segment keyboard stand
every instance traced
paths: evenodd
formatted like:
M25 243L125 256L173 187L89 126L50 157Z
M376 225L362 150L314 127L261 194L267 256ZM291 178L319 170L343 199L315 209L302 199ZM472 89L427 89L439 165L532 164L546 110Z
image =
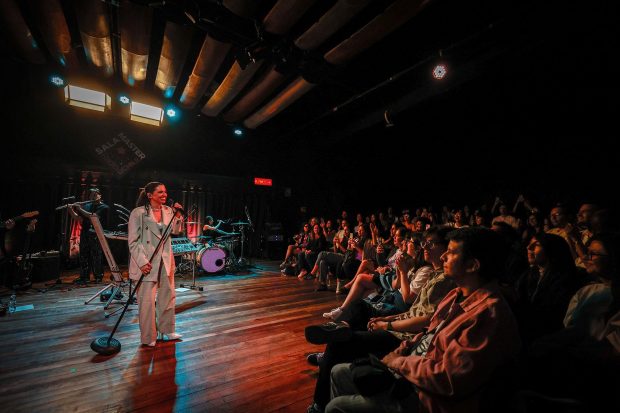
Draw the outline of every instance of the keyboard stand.
M90 213L84 210L80 205L74 204L73 209L85 218L89 219L97 236L99 242L111 272L111 279L110 284L100 290L83 303L86 305L92 302L95 298L99 297L106 291L111 289L111 294L104 306L104 314L106 319L111 315L115 314L118 309L111 313L105 312L117 295L122 296L124 287L129 287L128 298L131 294L131 281L126 282L123 278L119 268L113 256L106 238L106 234L102 227L98 216L94 213ZM123 301L117 300L115 303L122 304L119 308L120 310L127 301ZM135 300L134 302L129 304L135 304Z

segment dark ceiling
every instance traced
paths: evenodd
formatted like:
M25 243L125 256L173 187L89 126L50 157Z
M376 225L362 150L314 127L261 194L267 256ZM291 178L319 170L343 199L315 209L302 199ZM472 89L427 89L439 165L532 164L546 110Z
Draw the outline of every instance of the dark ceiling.
M7 61L2 69L5 79L19 77L6 86L8 96L36 96L39 111L67 117L74 129L93 134L93 119L65 111L47 78L48 73L61 73L70 81L98 84L113 94L124 92L160 103L173 102L184 110L180 125L163 125L159 131L136 129L136 142L152 152L151 162L170 168L184 160L186 169L210 173L280 176L283 181L299 180L309 173L313 179L307 186L320 187L327 180L338 189L346 186L356 200L363 199L361 182L379 182L384 192L394 194L403 182L414 182L422 190L434 189L432 196L454 183L455 173L464 182L476 181L475 191L489 191L507 186L515 190L555 188L570 189L585 168L604 175L615 171L618 159L609 149L610 137L617 136L618 88L614 63L618 47L618 6L607 1L377 0L321 1L305 0L135 1L123 0L3 0L0 7L5 35L0 44ZM37 127L46 128L46 133L62 137L67 123L51 126L34 115L7 116L16 134L26 134L45 152L46 138ZM171 152L167 147L159 153L148 145L166 135L174 136L185 149ZM441 59L448 64L448 75L441 83L430 76L433 65ZM58 152L70 157L80 152L70 142L58 143ZM247 133L242 140L231 139L230 127L243 124ZM467 185L457 185L449 190L459 195L473 189ZM435 171L435 179L420 178L419 171Z

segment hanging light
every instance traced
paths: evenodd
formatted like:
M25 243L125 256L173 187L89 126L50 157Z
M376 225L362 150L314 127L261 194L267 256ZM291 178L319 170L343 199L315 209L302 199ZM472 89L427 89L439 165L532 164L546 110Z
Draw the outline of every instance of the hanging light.
M441 62L442 56L443 58L442 51L443 50L439 50L439 54L440 62L435 65L432 71L432 75L436 80L440 80L444 79L447 74L447 67L445 63Z

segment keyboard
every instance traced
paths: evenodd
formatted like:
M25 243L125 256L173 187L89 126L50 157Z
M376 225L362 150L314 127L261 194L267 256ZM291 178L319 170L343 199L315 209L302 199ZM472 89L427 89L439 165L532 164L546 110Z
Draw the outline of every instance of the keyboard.
M202 247L202 243L197 246L192 243L188 238L182 237L174 238L171 240L172 244L173 255L179 255L187 253L191 253L199 250Z

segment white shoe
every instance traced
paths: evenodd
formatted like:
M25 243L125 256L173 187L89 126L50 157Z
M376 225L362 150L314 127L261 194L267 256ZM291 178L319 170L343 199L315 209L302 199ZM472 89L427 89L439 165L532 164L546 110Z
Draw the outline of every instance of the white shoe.
M142 343L143 346L150 347L155 347L156 345L156 341L154 341L150 343Z
M177 340L178 340L182 338L182 335L177 333L171 333L165 334L158 332L158 340L166 341Z
M338 307L326 313L323 313L323 317L326 318L331 319L335 321L342 315L343 311L340 307Z

